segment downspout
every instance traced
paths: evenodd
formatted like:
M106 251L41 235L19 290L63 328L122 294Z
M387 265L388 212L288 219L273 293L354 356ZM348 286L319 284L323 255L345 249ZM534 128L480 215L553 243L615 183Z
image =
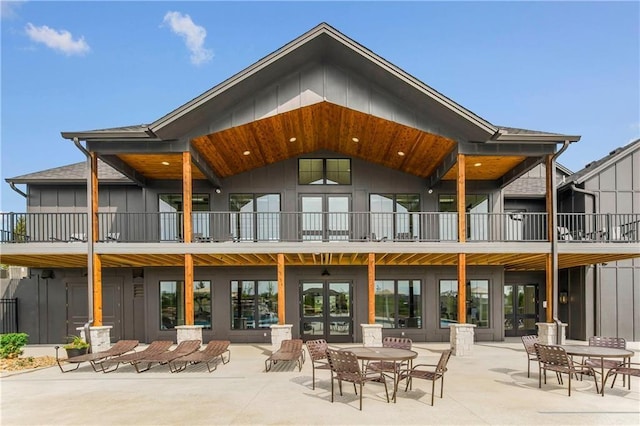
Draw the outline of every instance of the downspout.
M552 234L551 250L553 270L553 276L552 291L553 295L552 310L552 318L556 326L556 343L561 345L561 322L558 318L558 304L559 300L558 295L558 236L556 231L550 233ZM551 157L551 163L552 171L551 175L552 199L552 216L551 220L552 224L552 230L557 229L557 197L556 160L569 146L571 142L567 140L565 140L560 150Z
M594 314L593 320L594 332L599 324L598 317L598 297L595 296L601 293L600 292L599 267L597 263L592 266L594 266L594 277L593 275L594 291L596 293L594 296L593 316ZM592 197L593 201L592 208L595 221L595 216L597 212L597 193L592 191L585 190L576 186L575 183L571 183L570 187L572 191L584 194Z
M25 198L27 198L27 194L16 187L14 182L9 182L9 185L11 188L13 190L24 197Z
M86 181L87 185L87 246L88 251L87 257L88 302L88 319L84 326L85 338L88 343L91 344L90 333L90 326L94 323L93 300L93 264L94 244L93 227L91 223L89 223L92 219L91 209L93 203L91 185L91 155L80 143L78 138L74 136L73 141L77 148L85 154L87 163L87 177Z

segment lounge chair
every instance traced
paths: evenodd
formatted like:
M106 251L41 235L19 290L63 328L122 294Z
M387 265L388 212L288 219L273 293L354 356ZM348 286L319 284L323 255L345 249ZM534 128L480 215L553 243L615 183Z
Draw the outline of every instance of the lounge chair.
M153 341L142 351L118 356L110 358L100 363L100 365L102 372L107 373L117 370L118 366L122 363L126 363L133 364L146 357L150 357L168 351L173 344L173 341ZM114 368L108 369L114 364L116 364Z
M283 340L279 349L272 353L265 361L265 371L269 372L273 365L280 361L296 361L300 372L304 361L303 341L300 339L292 339L290 340Z
M97 364L100 364L109 358L122 355L132 351L138 346L139 342L138 340L120 340L107 350L77 356L65 359L60 359L58 355L59 346L55 346L56 352L56 361L62 373L77 370L82 362L89 362L95 371L98 372ZM77 364L75 367L65 371L62 366L62 362L73 364Z
M206 363L209 373L217 369L217 364L214 364L212 369L209 363L213 363L218 357L224 365L230 361L230 351L228 348L231 342L227 340L211 340L203 349L182 357L176 359L170 362L171 369L175 372L183 371L189 363L193 364L202 363ZM227 355L227 360L224 356L225 352ZM182 367L178 365L182 363Z
M201 344L201 340L186 340L181 342L180 342L174 350L170 350L159 353L146 356L133 362L132 363L138 373L139 373L149 370L153 364L157 363L159 365L168 364L171 372L178 372L172 368L172 361L190 354L200 349ZM140 364L147 364L146 368L140 368Z

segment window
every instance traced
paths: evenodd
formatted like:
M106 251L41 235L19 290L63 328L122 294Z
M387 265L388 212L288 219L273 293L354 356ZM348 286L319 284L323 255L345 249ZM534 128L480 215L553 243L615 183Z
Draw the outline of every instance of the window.
M420 238L420 198L418 194L370 194L371 232L378 239L385 238L399 240L414 240Z
M375 323L382 324L383 328L421 328L422 312L421 284L420 280L376 280L375 285Z
M474 324L480 328L489 328L489 280L471 280L467 282L466 295L467 302L466 311L467 323ZM458 322L457 312L458 302L458 285L457 280L440 280L440 328L448 328L450 324Z
M298 184L303 185L351 185L351 159L298 159Z
M280 239L280 194L230 194L230 212L237 212L231 214L230 223L230 231L231 235L235 240L246 241L276 241Z
M159 201L160 241L178 241L182 240L183 228L181 212L183 212L183 198L182 194L159 194ZM209 194L192 194L192 218L194 235L200 235L204 237L210 237L209 217L207 213L201 213L209 211Z
M277 303L278 289L278 285L277 281L260 281L247 280L243 281L231 281L231 307L232 317L231 328L235 330L253 329L260 328L268 328L270 325L278 323Z
M465 197L467 217L467 240L481 240L486 241L488 238L488 224L489 202L487 195L481 195L467 194ZM450 241L458 239L457 226L457 195L439 195L439 211L443 212L440 216L439 228L440 230L440 239Z
M185 291L184 281L160 281L160 310L161 318L160 327L164 330L173 329L178 325L185 325L185 301L184 297ZM194 325L202 325L204 328L211 329L211 308L212 304L211 293L211 281L194 281L194 292L193 296L194 316Z

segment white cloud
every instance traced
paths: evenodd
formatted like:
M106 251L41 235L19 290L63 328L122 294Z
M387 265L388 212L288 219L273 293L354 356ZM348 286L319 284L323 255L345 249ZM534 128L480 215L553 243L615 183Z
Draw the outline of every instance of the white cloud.
M193 64L198 65L210 61L213 57L213 52L209 49L204 48L204 44L207 33L205 28L194 23L189 15L183 15L178 12L167 12L162 22L168 24L172 31L183 38L187 48L191 53L190 59Z
M67 55L82 55L90 51L89 45L85 42L84 37L74 40L72 34L65 30L58 31L54 29L44 26L37 27L30 23L28 23L25 29L27 34L33 41L44 44L50 48L61 52Z
M26 1L20 0L10 0L12 1L4 0L0 0L0 18L5 19L13 18L17 16L17 9Z

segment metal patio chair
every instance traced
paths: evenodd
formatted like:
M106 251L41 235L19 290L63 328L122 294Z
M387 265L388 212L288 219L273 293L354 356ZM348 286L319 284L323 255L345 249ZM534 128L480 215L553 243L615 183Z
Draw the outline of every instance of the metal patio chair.
M443 351L437 364L418 364L410 368L399 371L397 379L396 388L397 388L401 380L407 380L405 391L405 393L411 384L413 379L432 380L431 403L432 407L434 405L435 383L437 380L441 380L441 387L440 398L443 398L444 375L448 370L447 365L452 353L452 349ZM426 369L424 367L436 367Z
M567 354L565 349L560 346L552 345L544 345L536 342L535 346L538 357L539 365L539 388L542 388L542 377L544 374L544 382L546 385L546 374L547 370L556 372L560 383L563 385L562 374L567 374L568 378L568 396L571 396L571 379L572 375L588 375L593 376L596 388L596 392L599 393L599 389L595 372L592 367L574 362Z
M316 340L310 340L305 343L311 360L312 368L312 389L315 389L315 370L318 369L331 370L328 359L327 354L328 345L326 339L318 339Z

